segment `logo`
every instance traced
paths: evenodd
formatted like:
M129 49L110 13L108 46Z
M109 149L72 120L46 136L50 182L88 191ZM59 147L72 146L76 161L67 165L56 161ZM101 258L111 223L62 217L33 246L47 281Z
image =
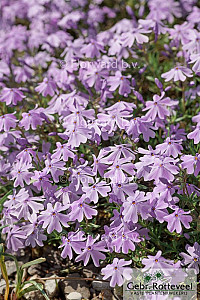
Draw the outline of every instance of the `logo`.
M189 300L196 296L197 292L197 277L195 274L195 270L191 269L187 270L182 268L177 270L172 268L173 269L152 269L148 271L144 272L140 269L133 269L132 279L125 282L123 286L123 299L126 300L143 300L154 299L151 297L156 297L155 299L162 299L169 300L174 299L185 300Z

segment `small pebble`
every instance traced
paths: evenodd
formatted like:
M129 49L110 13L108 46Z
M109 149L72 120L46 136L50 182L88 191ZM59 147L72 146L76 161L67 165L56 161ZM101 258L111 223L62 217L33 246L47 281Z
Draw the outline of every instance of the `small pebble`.
M80 293L76 292L71 292L67 297L68 300L81 300L82 299L82 295Z

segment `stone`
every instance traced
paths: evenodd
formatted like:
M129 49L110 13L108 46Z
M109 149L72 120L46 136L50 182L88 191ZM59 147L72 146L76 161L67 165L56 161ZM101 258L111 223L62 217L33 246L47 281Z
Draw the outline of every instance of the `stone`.
M46 280L45 283L44 288L46 292L49 297L54 297L58 294L59 290L58 288L58 284L60 280L61 279L48 279L50 280ZM53 277L54 278L58 276L55 275L50 276L49 278Z
M16 272L16 266L14 261L8 260L9 261L5 261L5 263L7 271L8 276L11 276L15 274ZM1 268L0 270L0 274L1 278L2 278Z
M0 295L4 295L6 288L6 283L4 279L1 279L0 282Z
M41 265L39 264L35 265L33 265L28 268L27 271L29 275L34 275L40 273L41 269Z
M5 294L6 287L6 283L4 279L1 279L0 282L0 296ZM15 287L15 283L14 282L9 280L9 285L10 289L11 289Z
M81 276L77 273L72 273L74 274L69 274L68 277L77 278L76 280L69 280L61 281L60 284L60 289L61 289L63 294L65 295L65 299L69 299L67 297L70 293L75 292L77 292L81 294L83 299L89 299L90 297L89 285L83 280L81 280L77 279Z
M91 264L83 268L83 276L88 278L92 278L99 274L99 269L93 265Z
M81 300L82 299L82 295L80 293L76 292L71 292L67 297L68 300Z
M16 266L14 261L12 260L9 260L5 261L5 263L7 271L8 277L13 276L14 278L14 274L16 273ZM19 261L18 262L18 263L20 267L23 263ZM2 278L1 268L0 271L0 277Z
M112 294L111 290L103 290L99 295L99 299L108 300L115 300L119 298L114 298L116 297Z
M92 287L97 291L107 290L111 289L109 282L101 281L94 281L96 280L92 281Z
M40 291L36 290L37 291L32 291L28 293L27 292L24 296L23 295L24 299L31 300L44 300L44 297ZM37 275L35 275L31 277L30 276L29 280L34 280L40 277ZM27 284L26 287L27 288L33 284Z

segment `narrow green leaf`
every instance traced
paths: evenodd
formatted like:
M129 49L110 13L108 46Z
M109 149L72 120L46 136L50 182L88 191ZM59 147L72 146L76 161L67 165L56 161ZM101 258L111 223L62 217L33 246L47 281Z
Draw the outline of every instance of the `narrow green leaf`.
M40 258L36 259L32 261L26 263L21 266L21 269L27 268L33 265L41 263L46 261L46 259L44 258Z
M3 208L3 204L6 200L8 196L12 194L14 192L11 190L3 196L0 200L0 212L1 212Z
M14 192L11 190L5 194L0 200L0 204L3 204L9 195L10 195Z
M2 274L3 277L6 283L6 290L4 296L4 300L7 300L9 295L9 282L7 272L6 266L4 260L5 259L3 255L1 254L0 259L0 266ZM1 253L3 252L3 243L2 245L1 243L0 248Z
M30 280L25 283L32 283L37 289L38 290L40 291L45 298L47 300L51 300L49 298L41 286L42 285L32 280Z
M39 290L33 285L30 286L21 290L19 294L20 297L24 296L26 293L30 293L28 292ZM41 283L41 287L42 289L42 285Z

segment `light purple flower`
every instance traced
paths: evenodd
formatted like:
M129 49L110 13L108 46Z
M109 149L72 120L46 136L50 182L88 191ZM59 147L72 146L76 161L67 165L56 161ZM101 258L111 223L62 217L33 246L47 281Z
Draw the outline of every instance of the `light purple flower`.
M130 76L126 76L122 75L120 71L117 71L115 74L115 76L112 76L108 77L107 82L107 83L110 87L109 90L111 91L115 91L119 86L119 94L121 95L130 94L131 91L130 84L129 80L126 78L130 78Z
M5 130L3 131L8 131L11 129L9 128L14 128L16 127L16 123L18 122L14 114L16 114L14 113L12 114L7 114L0 116L0 131Z
M200 53L196 54L192 54L190 57L191 61L190 60L189 64L195 63L194 64L192 68L192 70L196 73L200 72Z
M16 251L21 248L24 248L24 241L26 238L26 233L19 227L14 225L13 228L9 228L9 230L7 232L7 236L6 240L7 248L12 251Z
M59 212L66 210L69 207L67 206L62 206L61 203L57 202L56 203L54 207L53 207L51 203L49 203L47 204L47 208L46 210L41 212L39 217L38 218L39 221L43 221L43 225L42 226L43 228L47 228L47 233L49 234L54 230L58 231L56 232L61 232L62 230L62 225L65 227L69 227L68 223L69 219L68 215L66 215Z
M56 84L53 79L44 78L43 82L40 83L35 89L38 93L42 94L42 96L46 97L47 95L54 96L56 89Z
M193 174L193 172L195 177L199 174L200 170L200 155L198 152L195 156L189 155L183 155L181 158L182 162L181 167L185 169L185 168L187 169L187 173L189 174Z
M25 130L29 130L31 127L35 131L38 125L42 125L43 121L44 121L43 118L40 117L40 110L39 112L37 108L34 109L29 111L28 113L24 112L22 114L22 119L19 123L20 127L24 127Z
M12 177L11 178L12 180L15 179L14 183L14 187L16 187L19 185L22 187L24 187L24 180L28 185L30 184L30 180L33 174L33 173L28 171L28 170L33 168L33 165L24 161L21 159L19 160L18 160L14 163L13 168L10 173Z
M126 173L132 176L135 174L134 166L133 163L130 162L130 159L126 158L121 158L113 163L108 169L104 176L106 178L110 178L112 183L125 182L127 176Z
M18 102L22 101L23 97L24 99L25 97L21 91L19 89L15 88L4 88L2 91L0 99L0 101L5 102L6 102L6 105L17 105Z
M137 231L133 230L129 230L128 227L124 227L126 228L120 228L120 230L116 230L116 236L111 243L111 246L114 247L115 251L115 252L120 253L122 250L122 253L128 254L128 252L129 250L134 251L135 249L135 244L133 243L139 243L141 240Z
M177 105L178 103L178 101L174 101L172 100L168 97L162 98L165 96L165 92L162 92L161 96L157 95L154 95L153 97L153 101L147 101L146 104L146 108L143 109L143 111L148 111L146 115L146 118L149 120L156 120L154 119L158 116L160 119L164 119L167 118L165 117L170 115L170 112L167 107Z
M65 162L59 160L59 159L56 158L52 159L49 155L45 161L46 168L42 171L46 172L46 174L51 173L52 177L54 181L55 182L59 182L59 176L63 175L64 174L64 170L66 170L65 166Z
M165 178L169 181L175 180L174 179L174 175L178 174L179 172L179 168L175 165L176 161L172 158L168 157L165 158L161 160L160 158L155 158L154 161L153 166L151 166L151 170L148 177L149 180L153 180L153 179L157 182L158 182L160 178Z
M98 212L92 207L87 204L89 202L86 197L86 195L84 195L78 200L73 202L71 206L72 210L69 215L70 219L70 220L74 221L77 220L80 222L83 220L84 216L88 219L92 219L92 217L97 215Z
M113 192L117 197L119 199L123 202L125 201L125 195L131 196L134 195L134 191L137 189L138 185L136 183L132 183L127 181L128 182L120 182L112 184Z
M82 253L81 252L81 250L84 246L85 244L84 240L85 241L84 233L80 231L76 232L69 232L67 237L62 236L62 244L58 247L60 248L65 248L62 250L61 257L65 258L68 256L70 260L73 258L73 254L72 250L76 251L74 252L78 254Z
M43 241L47 241L47 237L44 233L44 231L41 227L41 223L43 222L39 222L36 214L32 214L29 218L30 224L23 226L23 230L26 232L27 236L26 240L25 241L25 245L27 246L31 245L31 247L35 248L38 244L40 247L44 246Z
M155 199L152 201L150 201L149 206L150 204L151 208L150 212L149 212L151 216L159 221L159 223L163 223L164 221L164 217L168 215L168 212L166 208L168 207L168 204L162 200L160 199Z
M146 197L144 192L136 191L134 195L133 196L129 196L125 202L124 201L123 206L124 210L122 212L124 219L125 222L130 222L137 223L138 221L138 214L141 214L142 218L145 219L148 217L148 212L149 208L147 207L145 207L145 203L142 203L147 200L147 197Z
M96 57L100 57L100 51L105 53L103 44L93 39L91 39L90 43L82 48L81 50L81 54L82 53L86 55L86 57L92 58Z
M179 81L177 80L184 81L186 80L186 77L193 77L192 72L189 68L182 66L176 66L176 67L171 69L171 70L167 72L162 74L161 77L165 79L166 83L167 82L173 79L175 80L173 81Z
M46 175L48 174L44 171L39 171L35 170L34 173L34 174L31 178L32 182L33 180L33 185L40 191L42 187L43 189L47 187L49 182L50 182L50 178L49 180L50 175Z
M190 214L190 211L184 211L184 210L180 208L176 208L174 212L173 213L169 215L164 217L164 220L168 222L167 229L171 232L177 231L175 232L180 233L182 232L182 228L181 223L183 224L185 228L189 229L190 228L190 224L188 223L192 222L192 217L187 215Z
M44 200L44 198L40 197L30 197L29 195L26 197L16 197L15 203L13 207L14 210L13 215L14 215L19 219L24 218L25 220L29 219L32 214L36 214L40 211L44 209L44 205L42 203L38 203L38 201L41 202L45 201ZM25 193L26 192L24 188L21 191L21 193Z
M142 260L142 264L146 266L143 269L143 271L150 271L154 269L160 269L164 271L166 269L172 268L172 262L166 259L161 256L162 252L162 251L159 250L155 256L149 255L145 258Z
M130 261L126 261L123 259L114 258L113 263L108 265L104 268L102 270L102 274L104 275L103 279L105 280L109 278L110 278L110 285L111 287L115 287L116 285L121 286L122 286L125 280L130 280L132 277L132 272L133 272L131 268L125 266L132 264L131 263L131 259Z
M193 131L187 135L188 139L192 139L194 140L194 144L198 144L200 141L200 125L197 125L194 131Z
M174 140L169 137L168 136L164 142L165 143L160 144L156 146L156 152L162 155L165 154L167 156L173 156L175 158L182 153L183 148L181 144L182 141L180 140Z
M99 251L103 251L103 252L107 251L105 248L105 243L104 241L96 242L99 238L99 234L94 240L90 234L87 239L84 247L82 247L83 249L81 254L76 257L76 260L77 262L83 260L85 267L88 263L91 256L95 266L98 267L99 265L99 260L105 260L106 257L105 254L104 254Z
M134 28L127 32L123 34L121 40L123 47L127 47L131 48L133 45L135 41L139 44L147 43L149 40L148 36L145 35L145 33L150 33L151 31L152 30L147 30L137 27L139 28Z
M54 154L52 155L52 159L56 159L58 160L63 159L64 161L68 161L69 157L73 159L75 156L76 155L72 152L67 144L62 144L59 142L56 143L57 149L54 150Z
M195 274L199 274L200 256L200 246L196 241L193 246L188 245L187 243L186 248L186 249L189 254L187 254L183 252L179 253L181 254L179 255L183 257L183 264L184 266L188 265L188 268L191 268L195 269Z
M98 181L95 183L91 185L93 186L85 186L82 188L83 192L85 192L88 198L95 203L97 203L99 198L98 193L103 197L107 197L109 192L111 191L110 187L104 181L98 182Z

